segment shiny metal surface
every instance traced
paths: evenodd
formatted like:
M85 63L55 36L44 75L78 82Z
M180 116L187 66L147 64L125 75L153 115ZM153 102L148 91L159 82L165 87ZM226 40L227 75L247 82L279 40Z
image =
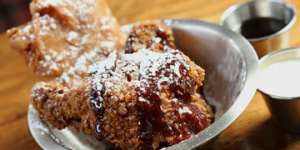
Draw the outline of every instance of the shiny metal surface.
M233 6L226 10L221 20L221 24L225 27L230 29L238 33L240 33L241 24L245 21L252 18L263 17L268 17L275 18L281 20L285 22L286 26L277 32L273 34L264 37L258 38L248 39L255 48L257 53L259 57L261 57L272 51L290 47L289 46L289 31L296 21L296 12L294 7L290 5L283 1L277 0L254 0L248 2Z
M284 97L275 93L269 93L259 88L259 91L263 92L264 98L269 108L272 113L273 118L278 121L279 124L287 130L293 132L300 133L300 90L299 93L299 97ZM295 59L300 59L300 48L289 48L291 49L286 49L274 52L267 55L260 60L260 64L259 66L260 70L262 70L267 67L275 63L281 62L286 60ZM294 69L298 69L300 68L296 68ZM283 79L284 81L284 77L282 77Z
M239 35L218 25L213 24L200 21L186 20L164 20L163 22L172 28L178 48L206 70L206 82L204 88L204 95L210 104L215 107L216 113L216 118L214 123L204 130L190 139L166 148L167 149L176 149L184 150L196 148L214 138L233 122L239 116L249 103L256 90L255 78L258 65L258 59L254 50L248 42ZM68 129L60 131L47 126L40 121L37 114L32 107L29 107L29 113L28 117L30 130L33 136L43 149L70 149L107 149L107 145L100 142L96 142L92 139ZM125 31L129 26L124 26ZM48 132L42 131L46 129ZM37 123L41 125L36 126Z

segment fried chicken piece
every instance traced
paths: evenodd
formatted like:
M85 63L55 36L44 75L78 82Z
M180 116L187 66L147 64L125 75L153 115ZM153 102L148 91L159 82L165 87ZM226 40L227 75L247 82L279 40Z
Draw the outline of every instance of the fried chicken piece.
M153 50L163 51L166 45L172 48L175 48L174 42L174 38L171 35L172 31L159 22L157 21L158 22L153 22L144 24L140 24L138 23L133 26L127 40L126 44L127 46L125 50L125 53L132 53L144 48L150 48Z
M65 127L73 127L87 134L92 135L101 140L105 140L123 149L157 149L163 146L175 144L190 137L206 128L213 120L213 114L210 107L201 96L199 92L204 80L204 70L193 62L181 52L173 47L172 36L168 28L155 24L148 24L146 25L138 25L132 28L128 38L125 53L118 52L110 54L108 58L94 65L90 71L90 75L84 79L84 83L76 87L66 87L59 82L38 83L33 90L32 102L39 113L42 120L49 123L54 127L61 129ZM151 34L156 33L158 28L165 36L159 36L162 34ZM151 40L156 38L162 38L159 40ZM160 41L170 41L169 43ZM133 40L129 38L136 38Z
M46 0L33 0L30 6L31 13L33 17L32 21L25 25L8 31L12 46L23 54L29 64L37 74L54 80L38 83L34 86L32 94L32 103L43 121L56 128L60 129L71 127L101 140L105 140L123 149L157 149L163 146L175 144L192 136L207 127L213 120L213 113L199 93L200 88L204 79L204 70L198 66L182 53L176 49L171 30L160 24L139 24L133 27L128 36L125 47L125 38L114 18L112 17L108 8L103 0L62 0L58 1Z
M94 130L94 125L96 122L96 118L94 113L90 109L89 103L87 97L88 96L85 90L86 85L82 84L81 87L74 88L72 89L68 88L62 84L57 82L49 81L51 82L40 82L34 86L32 96L35 108L39 110L39 114L42 120L46 121L51 125L59 129L62 129L70 125L75 128L87 134L93 134Z
M105 58L113 51L122 49L125 41L124 35L121 33L120 28L115 19L111 14L109 9L104 0L61 0L57 1L47 0L33 0L30 5L30 8L32 16L32 21L23 26L11 29L7 32L13 48L18 50L24 55L29 66L33 68L34 72L38 75L51 78L63 76L60 81L73 85L70 82L74 79L77 81L86 75L89 66L96 61L99 61Z

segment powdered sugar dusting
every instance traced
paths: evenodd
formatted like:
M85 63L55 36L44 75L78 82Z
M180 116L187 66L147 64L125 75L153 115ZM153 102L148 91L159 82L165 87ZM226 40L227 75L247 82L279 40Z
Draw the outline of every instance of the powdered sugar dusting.
M105 136L119 130L119 124L127 123L122 117L117 119L119 123L115 125L108 117L114 117L114 114L123 116L126 115L136 117L138 122L138 132L133 134L138 134L138 138L144 143L152 143L158 133L168 139L174 139L169 144L178 142L188 138L195 132L199 132L209 125L211 121L209 109L201 109L207 107L198 92L203 80L204 72L201 68L197 66L181 52L175 48L169 34L155 25L147 25L139 27L139 32L135 32L135 35L128 37L137 38L127 43L126 47L137 43L142 44L134 46L132 51L127 51L123 52L117 51L107 53L102 55L104 50L115 50L116 44L113 36L108 36L109 38L103 39L101 35L82 34L72 30L66 32L68 36L64 39L71 45L70 55L78 54L77 58L63 73L61 77L57 78L58 84L67 89L84 90L84 96L81 101L89 100L89 109L93 110L96 117L96 123L93 127L97 137ZM98 47L79 44L92 41L90 39L95 40ZM112 135L110 142L119 140L119 137ZM48 85L42 85L34 90L46 89ZM104 26L101 31L106 31L111 29ZM107 123L113 129L105 129ZM87 46L87 51L79 51L84 47ZM143 39L142 35L151 37ZM49 62L52 58L45 56ZM64 60L61 55L59 59ZM39 93L32 96L39 96ZM133 115L130 111L135 111ZM144 33L143 30L149 30ZM128 103L123 105L123 102Z
M105 60L93 66L90 71L93 74L91 79L91 83L97 87L104 87L96 84L105 83L106 89L110 87L116 88L117 84L113 84L114 81L119 81L127 80L131 86L138 88L142 91L144 91L150 86L150 82L156 84L157 90L163 90L165 85L176 84L180 84L180 79L183 75L180 66L181 66L187 70L189 69L189 64L184 58L182 54L177 50L169 48L167 52L159 52L153 51L149 49L142 49L135 53L127 54L118 54L121 56L114 54L110 56ZM112 84L109 83L110 80Z
M122 33L119 31L117 23L114 17L104 11L95 10L98 6L104 9L107 9L95 0L36 0L31 3L30 7L33 20L27 24L28 25L13 29L10 33L12 38L25 54L29 64L37 74L48 77L57 77L56 81L68 84L72 86L73 83L79 85L81 78L87 75L90 65L102 60L109 55L112 51L117 51L124 39Z
M178 113L181 114L186 114L184 113L192 114L192 112L188 107L184 106L182 108L181 106L178 110Z

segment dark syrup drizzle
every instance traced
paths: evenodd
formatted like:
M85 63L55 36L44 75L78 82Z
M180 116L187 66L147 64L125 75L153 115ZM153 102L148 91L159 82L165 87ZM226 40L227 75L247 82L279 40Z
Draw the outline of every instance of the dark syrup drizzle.
M183 64L180 64L180 69L181 78L178 77L174 72L166 71L169 70L171 65L175 65L176 61L174 59L164 67L157 71L155 77L149 80L143 85L144 89L138 88L137 89L138 96L143 98L145 100L137 102L137 108L140 113L141 128L140 135L143 142L143 149L153 149L152 145L155 134L160 133L164 136L180 135L175 143L179 142L190 137L193 133L197 133L205 128L209 123L206 117L196 106L187 104L191 102L191 94L192 94L190 90L195 83L190 78L188 75L188 71ZM176 111L173 113L177 116L177 121L180 122L180 126L178 127L168 125L164 119L164 112L160 109L161 101L160 97L155 93L159 93L157 87L158 80L160 76L168 77L173 76L177 76L173 82L171 83L162 82L161 84L169 84L168 89L171 93L174 93L176 98L181 102L177 103L172 103L172 104ZM180 114L177 110L183 106L187 107L193 112L190 114ZM185 77L184 81L180 79ZM162 144L166 146L166 143Z
M140 123L140 138L143 143L142 145L143 149L153 149L152 145L154 136L159 133L165 136L179 135L173 144L174 144L183 140L190 138L193 133L197 133L202 130L209 125L209 120L196 106L189 104L191 101L191 95L195 92L191 90L196 83L189 77L187 68L181 63L179 66L180 78L177 74L170 70L170 66L175 65L176 59L169 62L160 67L160 69L156 71L154 76L145 78L140 77L141 85L136 90L138 98L143 98L143 100L138 100L136 106L139 113ZM167 82L162 82L161 85L164 85L170 93L174 93L174 97L179 101L171 103L174 108L174 114L177 118L176 121L179 122L179 126L169 125L166 122L164 118L164 113L161 108L161 98L156 94L161 92L158 88L158 81L161 77L165 77L170 78L171 76L175 77L173 81ZM102 138L101 131L101 120L103 116L104 112L103 101L103 95L105 91L105 87L103 86L100 91L97 88L95 83L92 83L92 86L90 94L90 103L92 108L96 114L97 118L96 125L96 129L95 133L98 138ZM183 107L188 107L192 113L179 114L178 109ZM131 82L131 77L127 76L127 80ZM167 142L162 144L161 146L168 146ZM90 75L93 78L94 73Z

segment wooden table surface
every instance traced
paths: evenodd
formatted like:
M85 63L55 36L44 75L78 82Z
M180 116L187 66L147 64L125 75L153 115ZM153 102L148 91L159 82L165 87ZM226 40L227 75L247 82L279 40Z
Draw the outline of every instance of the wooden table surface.
M17 53L9 48L6 37L0 33L0 149L6 150L31 149L40 149L31 136L28 129L27 120L27 108L30 94L30 90L35 81L34 76L25 64L23 58ZM210 149L228 149L233 150L237 149L248 150L254 149L259 150L287 149L291 150L300 149L300 136L287 134L271 120L269 111L268 111L260 93L256 93L251 103L238 119L228 128L213 142L207 147ZM120 0L108 0L114 14L122 24L143 20L165 18L188 18L199 19L217 23L225 9L234 4L242 2L237 0L124 0L121 4ZM291 31L291 37L290 46L300 46L300 22L298 21ZM300 0L290 0L296 7L300 10Z

